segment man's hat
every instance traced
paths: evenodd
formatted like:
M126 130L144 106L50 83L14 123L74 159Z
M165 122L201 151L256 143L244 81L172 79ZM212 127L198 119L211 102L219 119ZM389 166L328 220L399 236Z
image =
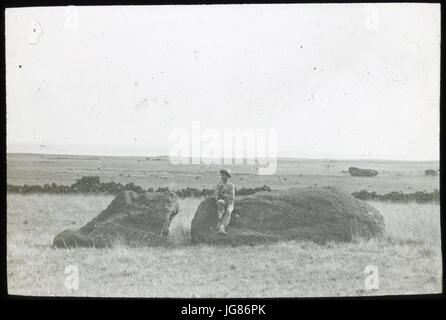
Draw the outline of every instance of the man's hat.
M225 174L229 177L231 177L231 173L230 169L221 169L220 172L220 174Z

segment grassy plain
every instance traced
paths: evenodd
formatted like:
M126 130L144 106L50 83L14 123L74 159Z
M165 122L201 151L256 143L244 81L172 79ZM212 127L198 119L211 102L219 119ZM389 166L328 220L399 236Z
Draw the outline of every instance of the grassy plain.
M286 297L378 295L436 293L441 291L442 271L440 236L440 206L436 204L408 204L372 203L385 216L386 232L382 238L369 241L358 239L351 243L331 243L322 246L309 242L285 242L267 245L231 247L202 245L191 245L189 232L190 222L201 199L180 199L180 212L172 222L170 236L175 241L170 247L146 248L130 248L118 244L108 249L54 249L50 247L54 235L66 228L78 228L93 218L111 202L112 195L31 195L7 194L7 272L9 293L20 295L66 296L162 297ZM114 157L7 154L7 183L15 185L56 183L70 185L83 176L98 175L103 182L112 181L126 183L132 182L145 188L167 186L172 189L185 187L210 188L217 182L220 165L173 165L164 157ZM276 175L258 176L255 165L231 165L236 187L255 187L267 185L273 189L285 189L296 187L332 185L348 192L364 190L386 193L392 191L412 192L439 189L439 178L424 176L425 169L438 169L439 162L355 161L279 159ZM76 265L79 271L79 290L65 289L65 266ZM365 268L369 265L377 266L379 273L379 289L370 291L365 288ZM345 171L351 166L378 170L379 176L372 178L350 177Z
M166 157L115 157L54 155L32 154L7 154L7 184L24 185L41 185L55 183L61 185L70 185L83 176L99 176L102 182L108 182L113 181L125 184L132 182L144 188L167 186L171 189L178 189L187 187L204 188L214 188L218 179L218 174L221 164L205 165L181 164L177 165L171 164ZM365 160L324 160L302 159L279 159L277 163L277 172L272 175L258 175L257 165L243 164L228 165L234 174L233 181L236 187L258 187L266 185L274 189L288 189L292 187L323 186L335 186L350 193L364 189L368 191L375 191L382 194L394 191L412 192L419 191L431 192L435 189L439 189L439 177L424 176L424 170L429 169L437 170L439 166L439 161L423 162ZM375 169L379 172L378 176L372 178L364 177L352 177L346 172L350 166L354 167ZM262 167L267 165L258 165Z

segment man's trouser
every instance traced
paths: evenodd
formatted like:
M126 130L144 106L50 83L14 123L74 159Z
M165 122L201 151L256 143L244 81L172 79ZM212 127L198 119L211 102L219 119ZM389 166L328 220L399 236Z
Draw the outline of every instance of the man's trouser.
M226 228L228 227L233 209L234 209L234 203L232 202L227 202L223 199L219 199L218 201L217 199L217 208L218 218L222 225Z

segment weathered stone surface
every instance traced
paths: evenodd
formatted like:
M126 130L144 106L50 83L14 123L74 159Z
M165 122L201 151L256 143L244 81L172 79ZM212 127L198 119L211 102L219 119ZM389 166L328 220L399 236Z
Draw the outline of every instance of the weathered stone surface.
M370 169L362 169L354 167L350 167L348 170L349 174L352 176L368 177L372 177L378 175L378 173L376 170Z
M285 240L307 240L322 243L329 241L343 242L350 241L355 237L361 237L368 238L380 236L384 229L384 220L378 210L366 203L356 199L350 195L330 187L321 188L305 188L282 191L265 192L243 197L236 197L234 213L228 228L229 234L228 236L218 234L215 229L217 222L216 202L214 198L208 198L199 205L191 225L191 235L194 243L212 243L236 245L245 244L252 244Z
M125 191L118 194L108 207L104 210L95 218L79 229L76 230L72 229L65 230L54 237L53 246L62 248L73 247L104 247L112 245L117 242L124 243L128 245L156 245L168 242L167 236L170 223L172 219L178 212L178 203L176 197L170 193L165 192L149 192L138 194L132 191Z

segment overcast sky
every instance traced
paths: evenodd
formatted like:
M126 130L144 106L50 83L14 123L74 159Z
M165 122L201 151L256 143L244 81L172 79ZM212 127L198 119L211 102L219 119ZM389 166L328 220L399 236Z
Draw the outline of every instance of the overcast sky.
M430 160L439 160L440 6L435 4L387 5L339 5L295 5L84 7L23 8L6 10L7 151L67 154L128 155L149 155L168 154L171 143L168 136L175 129L191 130L192 121L200 121L202 129L258 128L277 130L279 156L306 158Z

